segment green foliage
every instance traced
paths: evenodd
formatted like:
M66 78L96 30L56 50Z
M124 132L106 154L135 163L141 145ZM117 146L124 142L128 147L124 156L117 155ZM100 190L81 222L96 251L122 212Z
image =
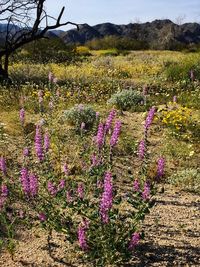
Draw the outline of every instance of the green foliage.
M123 111L131 109L133 110L137 110L137 107L141 106L142 101L144 101L144 99L141 93L137 91L130 89L132 90L123 90L111 96L111 97L108 101L108 103L113 105L117 108Z
M64 112L63 118L68 121L71 125L75 126L75 127L77 130L81 128L81 124L84 123L85 125L85 129L89 129L88 130L92 128L97 119L96 118L96 113L92 107L79 104L80 105L76 105L70 109Z
M83 56L90 56L91 54L89 48L85 46L78 46L77 48L76 46L76 51L78 55Z
M44 64L50 62L52 62L59 63L72 61L75 57L75 48L72 46L67 45L59 38L52 38L50 39L45 39L37 40L24 46L14 57L14 60L17 61L23 60L24 61L31 61L31 62Z
M200 64L199 55L197 54L193 55L195 56L191 56L178 62L168 62L168 65L165 70L166 76L169 81L185 81L185 83L189 83L190 81L190 71L192 70L194 73L194 79L196 80L200 80Z
M144 50L149 48L148 44L146 42L138 40L135 40L131 38L127 37L109 36L105 36L104 38L100 39L93 39L93 40L86 43L86 46L93 50L110 49L114 48L120 50L118 51L125 50Z
M181 187L182 189L198 193L200 194L200 169L184 169L186 170L182 170L175 173L168 178L168 182L171 184Z

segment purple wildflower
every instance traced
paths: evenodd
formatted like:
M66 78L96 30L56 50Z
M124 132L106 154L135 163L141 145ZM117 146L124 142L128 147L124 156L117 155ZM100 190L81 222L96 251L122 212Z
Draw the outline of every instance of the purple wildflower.
M95 139L97 145L99 149L101 149L104 143L104 128L103 123L99 123L97 135Z
M36 175L34 174L30 174L29 177L29 188L30 194L33 198L34 197L37 195L38 191L38 179Z
M41 222L43 222L47 220L47 216L43 213L41 213L43 212L39 213L38 217Z
M96 120L98 120L99 116L100 113L98 112L96 112Z
M139 192L140 190L140 185L138 179L135 179L134 183L133 184L133 188L135 192Z
M47 186L48 192L49 192L51 196L55 196L57 193L58 192L57 189L54 184L50 181L49 180Z
M77 192L79 198L82 199L84 198L84 184L83 183L79 183L78 185Z
M146 96L148 92L148 87L149 86L145 85L143 87L143 95Z
M69 174L69 169L66 163L65 163L63 167L63 170L66 176L67 175Z
M52 72L49 72L48 77L49 82L51 83L52 82L54 77Z
M177 96L173 96L173 102L176 103L177 103Z
M3 184L2 183L1 190L1 197L6 198L8 195L8 189L7 185Z
M140 160L143 160L145 156L145 151L146 153L145 149L146 151L145 142L144 140L141 140L139 144L138 151L138 155Z
M48 131L46 131L44 137L44 148L47 153L50 147L50 140Z
M35 148L36 154L39 160L42 161L44 157L43 154L42 141L42 137L41 133L40 126L37 125L36 127L35 142Z
M194 71L192 70L190 70L190 80L193 82L195 80Z
M113 147L117 144L119 136L121 129L121 121L116 121L112 135L110 141L110 146Z
M113 190L112 180L112 176L111 172L107 172L105 173L104 184L104 191L102 195L102 197L100 203L100 211L101 219L103 223L108 223L109 221L109 217L108 213L112 206Z
M43 101L43 98L44 94L42 90L39 90L38 93L39 103L40 105Z
M105 132L106 134L110 129L115 116L116 116L116 111L113 109L112 109L109 114L105 124L105 130L104 128Z
M55 77L53 79L53 83L56 84L57 84L58 79Z
M22 168L20 173L21 173L20 179L22 187L23 190L26 195L29 195L30 191L29 178L28 169L26 168Z
M0 159L0 170L4 173L2 174L6 175L6 162L4 157L2 156Z
M61 179L59 183L58 188L61 190L65 188L66 181L63 179Z
M149 183L145 182L144 187L142 194L143 201L144 200L148 200L150 197L150 187Z
M164 174L165 160L163 157L161 157L158 159L157 168L157 177L159 178L163 176Z
M78 228L78 238L79 244L82 250L84 250L84 251L88 249L88 246L86 238L86 231L87 227L86 227L85 223L81 223Z
M24 125L25 119L25 110L26 109L22 108L21 107L19 115L21 124Z
M153 121L156 110L155 107L153 107L149 110L145 123L145 131L147 131L151 125Z
M140 234L136 232L133 234L132 233L131 239L129 245L129 250L133 250L135 247L136 246L138 245L140 238Z
M81 127L81 131L83 131L85 128L86 124L83 122L82 121L81 125L80 129Z
M66 193L66 199L67 203L71 203L73 200L72 195L71 197L71 192L67 190Z
M50 101L49 104L49 108L51 109L55 108L54 107L53 101Z
M100 165L101 163L101 159L97 159L99 158L97 156L94 152L91 157L92 166L91 164L91 166L92 168Z
M24 157L28 157L29 155L29 150L26 146L23 151L23 155Z

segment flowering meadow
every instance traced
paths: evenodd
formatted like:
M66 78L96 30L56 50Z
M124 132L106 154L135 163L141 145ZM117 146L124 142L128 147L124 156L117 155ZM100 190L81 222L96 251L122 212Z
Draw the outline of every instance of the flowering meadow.
M135 266L134 261L137 257L137 250L146 239L146 232L150 231L144 224L145 218L155 208L157 193L164 192L164 184L172 184L181 190L185 190L196 194L200 193L199 175L200 129L200 90L199 70L200 62L196 54L186 54L178 52L147 52L133 52L125 56L109 57L93 55L74 65L55 64L39 65L26 65L22 62L13 64L10 68L11 75L15 83L1 86L0 161L0 255L6 251L15 264L20 232L42 231L50 256L55 232L63 237L66 250L59 265L48 265L45 261L39 266L67 266L89 266Z

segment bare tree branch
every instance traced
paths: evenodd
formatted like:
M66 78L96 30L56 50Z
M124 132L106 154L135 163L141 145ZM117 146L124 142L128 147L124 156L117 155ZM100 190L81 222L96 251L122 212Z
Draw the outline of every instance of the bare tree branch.
M4 57L5 59L4 66L0 65L0 76L2 67L4 67L4 70L7 74L8 70L8 60L9 56L19 48L26 44L39 39L44 38L46 34L49 30L53 30L58 28L62 26L71 25L75 26L78 28L77 24L69 21L65 22L61 22L65 9L65 7L62 8L60 12L56 18L47 13L45 9L45 4L47 4L49 0L0 0L0 22L6 24L6 30L2 30L1 33L5 38L5 43L0 49L0 63Z

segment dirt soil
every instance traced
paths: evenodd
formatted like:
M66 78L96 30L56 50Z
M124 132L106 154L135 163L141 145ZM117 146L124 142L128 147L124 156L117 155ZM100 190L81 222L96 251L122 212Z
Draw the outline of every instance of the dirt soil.
M145 239L138 247L137 251L133 256L132 262L127 266L148 266L172 267L175 266L185 267L200 266L200 196L182 191L169 185L164 185L164 193L160 191L156 197L157 201L150 214L146 217L143 228L146 234ZM13 260L7 251L3 251L0 255L0 267L20 267L24 266L33 267L51 267L74 266L74 267L83 266L82 264L76 262L73 257L67 259L66 255L69 254L68 248L64 247L64 236L60 235L54 233L50 251L47 241L47 236L44 231L35 229L28 231L21 231L18 235L18 245Z

